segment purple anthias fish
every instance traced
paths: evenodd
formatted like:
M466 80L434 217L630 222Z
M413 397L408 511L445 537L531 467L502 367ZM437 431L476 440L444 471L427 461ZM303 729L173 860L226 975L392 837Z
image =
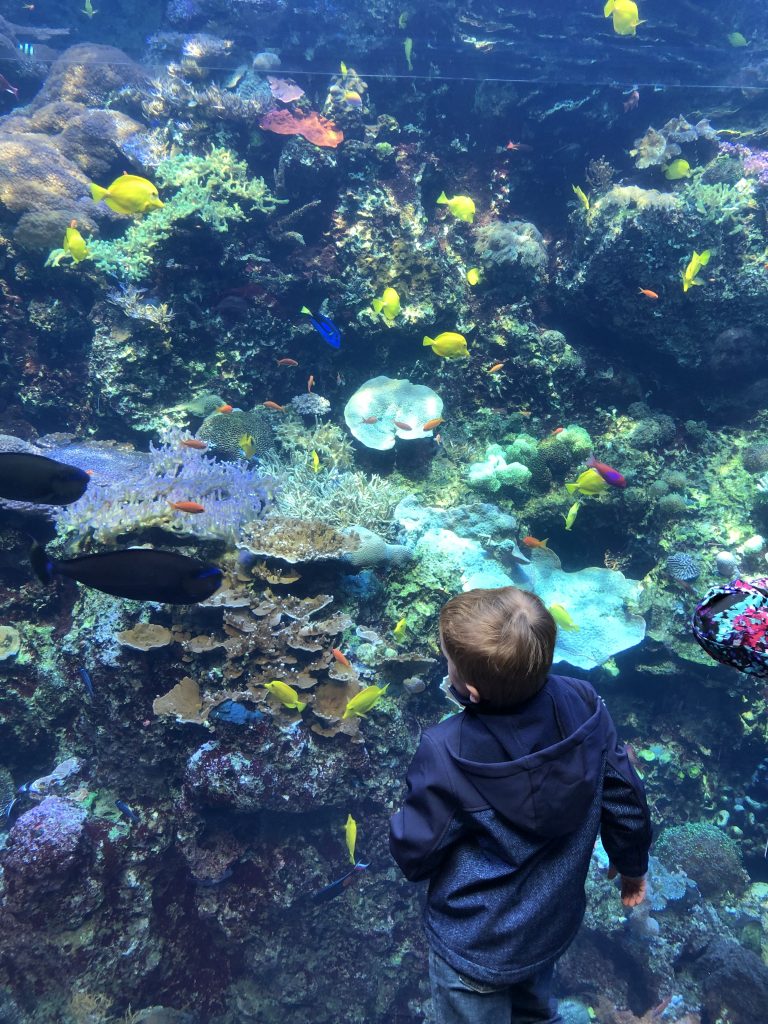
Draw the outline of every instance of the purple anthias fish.
M586 460L586 464L589 468L593 468L609 485L620 488L627 487L627 482L623 475L609 465L595 459L591 454L590 457Z

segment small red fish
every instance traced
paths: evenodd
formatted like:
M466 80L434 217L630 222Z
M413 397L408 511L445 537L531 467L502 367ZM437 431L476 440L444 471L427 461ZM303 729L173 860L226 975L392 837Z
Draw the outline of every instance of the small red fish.
M85 472L87 475L92 476L94 475L94 471L90 469L85 470Z
M300 364L296 360L287 357L276 360L278 366L296 367Z
M625 113L630 111L636 109L639 103L640 95L638 90L634 89L623 104L623 109Z
M639 288L639 293L652 300L659 300L659 295L654 291L649 289L643 288Z
M490 375L498 372L502 369L504 365L504 361L500 361L492 365L487 371Z
M286 407L278 404L273 401L269 400L263 403L264 407L270 410L284 412Z
M186 439L182 439L180 444L189 448L202 451L207 449L207 443L197 438L190 438Z
M370 416L362 419L361 422L364 424L372 424L378 421L378 416Z
M176 510L192 514L198 514L204 512L205 508L202 504L192 501L179 501L175 502L169 502L170 507Z
M426 422L422 427L422 431L428 431L432 430L443 423L444 419L441 417L434 417Z
M345 667L350 668L351 664L348 658L343 654L341 650L337 648L333 648L331 652L336 661Z
M530 535L522 538L522 543L531 548L548 549L548 538L542 541Z
M555 428L551 431L551 436L556 436L564 431L564 427L560 426Z
M505 149L509 151L527 152L531 152L533 148L527 144L511 141L509 141L506 145Z
M627 487L627 482L623 475L609 465L597 460L591 455L586 461L587 466L597 471L602 478L610 485L615 487L622 488Z
M402 430L409 431L413 429L411 425L403 422L395 420L394 422L394 426Z
M315 379L313 375L310 374L307 383L307 392L311 392L313 387L315 383Z
M230 404L224 404L216 409L216 412L224 414L228 414L232 412L234 407Z

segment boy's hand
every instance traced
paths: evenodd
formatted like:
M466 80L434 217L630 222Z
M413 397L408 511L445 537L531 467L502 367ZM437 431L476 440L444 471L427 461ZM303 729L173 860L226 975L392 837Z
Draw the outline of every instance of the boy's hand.
M621 875L621 899L624 906L633 907L642 903L645 898L647 885L645 876L638 878L633 878ZM616 877L618 873L617 869L611 864L608 869L607 878L610 880Z

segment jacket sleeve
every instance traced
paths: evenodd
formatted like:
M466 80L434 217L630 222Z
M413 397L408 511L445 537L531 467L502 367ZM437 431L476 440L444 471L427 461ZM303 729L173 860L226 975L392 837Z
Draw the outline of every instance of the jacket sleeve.
M407 791L403 807L390 818L390 852L407 878L412 881L419 881L429 877L441 861L447 847L453 840L447 841L456 805L448 779L448 773L442 765L440 752L429 736L425 733L408 770L406 778Z
M648 869L648 856L653 835L650 816L643 785L630 762L624 745L618 742L615 727L606 710L610 724L609 738L604 778L601 821L601 840L610 860L620 874L636 878L645 875Z

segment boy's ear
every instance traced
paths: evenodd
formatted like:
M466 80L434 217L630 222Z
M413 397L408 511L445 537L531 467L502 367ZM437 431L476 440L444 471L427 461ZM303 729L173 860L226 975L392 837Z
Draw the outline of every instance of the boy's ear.
M471 703L478 703L481 701L481 697L476 687L471 684L465 684Z

